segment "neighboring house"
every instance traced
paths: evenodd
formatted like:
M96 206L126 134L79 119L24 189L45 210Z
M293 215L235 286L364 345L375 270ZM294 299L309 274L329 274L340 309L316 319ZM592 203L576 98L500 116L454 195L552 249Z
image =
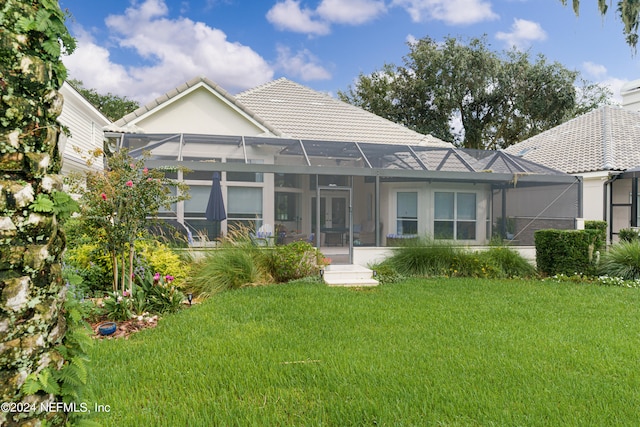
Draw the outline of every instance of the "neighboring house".
M72 86L65 82L59 91L64 97L62 113L59 117L59 122L68 129L70 135L61 135L60 150L63 154L63 164L61 174L66 175L72 172L83 172L91 170L100 170L104 167L102 155L95 158L92 164L86 163L91 157L91 153L95 153L97 149L102 150L104 142L104 127L110 125L111 121L92 105L78 92Z
M610 223L609 238L613 238L620 229L638 225L638 202L637 177L635 181L635 191L632 169L640 166L640 112L614 106L603 106L526 140L508 147L504 152L583 178L583 204L584 220L606 220Z
M147 150L151 153L147 163L149 167L186 166L191 172L178 172L172 175L190 185L191 199L177 204L162 216L185 227L194 235L203 234L211 238L233 226L244 225L254 230L274 230L274 240L288 242L294 239L307 239L323 249L331 245L332 259L348 262L365 259L364 252L420 235L427 235L468 245L485 245L496 235L509 239L515 244L532 245L534 229L550 227L575 228L575 218L579 216L581 180L566 174L502 152L457 149L449 143L414 131L286 79L279 79L234 96L206 78L200 77L189 81L114 123L113 132L106 133L110 145L128 149L134 157ZM214 171L222 172L221 181L227 216L220 229L205 217Z

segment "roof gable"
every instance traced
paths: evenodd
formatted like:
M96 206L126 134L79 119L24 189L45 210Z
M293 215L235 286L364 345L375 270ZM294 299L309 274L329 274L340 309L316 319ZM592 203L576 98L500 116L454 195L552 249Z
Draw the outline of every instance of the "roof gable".
M278 135L278 131L272 128L244 106L237 102L234 97L212 81L204 77L197 77L175 88L115 122L116 130L127 130L139 128L144 132L153 133L174 132L227 135L243 134L250 135L273 134Z
M613 170L622 171L640 164L640 112L632 111L614 106L603 106L505 149L506 152L543 165L569 173L580 173Z

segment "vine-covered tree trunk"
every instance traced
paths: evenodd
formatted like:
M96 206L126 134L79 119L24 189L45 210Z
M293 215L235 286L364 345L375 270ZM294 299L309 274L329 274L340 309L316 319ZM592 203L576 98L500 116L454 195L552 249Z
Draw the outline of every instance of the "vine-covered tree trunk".
M66 329L63 307L65 288L61 276L60 258L65 245L65 238L59 229L53 206L54 193L62 188L62 181L58 174L62 160L56 146L61 128L56 119L61 112L63 100L58 92L67 74L60 60L61 50L72 51L75 45L64 24L64 17L57 0L1 0L0 5L0 339L0 402L11 403L0 412L0 425L40 425L45 418L50 425L62 425L66 419L66 414L40 410L49 402L62 402L58 386L44 384L47 390L28 395L23 386L28 378L36 378L39 373L57 371L63 367L65 360L55 347L62 344ZM47 383L45 376L41 376L42 383Z

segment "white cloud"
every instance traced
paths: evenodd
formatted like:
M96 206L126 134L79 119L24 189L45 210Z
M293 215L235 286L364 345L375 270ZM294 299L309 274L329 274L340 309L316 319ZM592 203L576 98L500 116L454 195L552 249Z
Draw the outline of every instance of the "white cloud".
M516 18L511 27L511 32L499 32L496 34L496 38L505 42L510 47L515 47L519 49L525 49L534 41L541 41L547 39L547 34L542 28L540 24L535 22Z
M340 0L322 0L316 11L321 17L330 22L335 23L354 25L362 24L370 21L385 13L386 9L384 1L374 0L352 0L348 1Z
M596 78L596 79L605 77L607 74L607 68L601 64L597 64L593 62L588 61L583 63L583 68L588 76L592 78Z
M277 3L266 13L267 20L281 30L286 30L301 33L317 35L325 35L330 33L330 27L327 22L314 20L315 12L306 8L301 8L299 1L293 0L284 0L286 1Z
M126 68L113 62L108 50L99 46L85 33L79 33L77 50L64 61L70 71L70 77L82 80L86 87L94 88L100 93L110 92L145 102L198 75L205 75L231 92L247 89L273 79L273 69L262 57L249 47L228 41L225 32L185 18L167 19L168 10L163 0L146 0L127 9L123 15L111 15L105 20L111 36L126 51L144 58L145 63Z
M497 19L498 15L492 11L491 3L485 0L393 0L391 5L401 7L407 10L414 22L420 22L430 20L439 20L451 25L471 24L489 20Z
M330 34L332 24L360 25L372 21L387 11L383 0L322 0L315 10L303 7L299 0L285 0L277 3L267 12L267 18L277 29L318 36Z
M123 89L122 85L131 86L126 83L131 81L130 77L126 69L121 65L113 63L111 60L109 51L103 47L97 45L89 33L79 28L74 34L77 41L77 48L71 56L63 57L63 61L68 70L69 78L77 79L82 81L85 87L95 89L100 93L111 93L125 95L131 98Z
M584 74L587 79L601 86L609 88L611 92L614 103L618 104L622 104L621 88L629 81L610 76L608 69L604 65L589 61L587 61L582 64L582 69L584 70ZM581 87L577 87L577 91L581 91Z
M603 85L609 88L613 94L613 98L614 102L618 104L622 104L622 99L621 92L622 86L623 86L630 81L611 77L609 77L599 82L599 84Z
M299 78L304 81L315 80L323 80L331 78L331 73L319 64L317 58L307 50L302 50L293 55L288 47L282 46L277 46L278 53L277 68L281 69L286 73Z

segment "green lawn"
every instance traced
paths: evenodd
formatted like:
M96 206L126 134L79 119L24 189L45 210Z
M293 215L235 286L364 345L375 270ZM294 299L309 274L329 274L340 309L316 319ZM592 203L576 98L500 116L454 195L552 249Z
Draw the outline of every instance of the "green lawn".
M92 352L94 402L109 406L111 411L92 418L107 426L229 426L314 425L337 426L372 425L536 426L637 425L640 400L640 290L589 285L562 284L533 281L492 281L465 279L414 280L367 290L329 288L322 285L294 284L249 288L218 294L202 304L164 318L156 329L143 331L126 340L97 341Z

